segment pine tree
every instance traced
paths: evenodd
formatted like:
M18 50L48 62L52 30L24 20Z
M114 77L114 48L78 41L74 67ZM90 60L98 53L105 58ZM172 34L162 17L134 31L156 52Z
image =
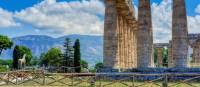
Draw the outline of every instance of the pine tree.
M75 72L80 73L81 71L81 58L80 45L79 39L78 38L75 42L74 47L74 62Z
M66 38L64 44L64 49L65 47L64 51L65 50L63 57L64 58L63 61L63 66L67 67L67 72L72 72L75 70L69 68L75 67L74 66L74 52L72 44L70 40L70 38Z

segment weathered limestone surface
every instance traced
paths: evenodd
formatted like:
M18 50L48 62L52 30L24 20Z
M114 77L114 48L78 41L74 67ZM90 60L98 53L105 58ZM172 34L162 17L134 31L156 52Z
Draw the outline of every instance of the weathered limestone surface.
M172 56L173 56L172 53L173 55L172 50L172 41L169 41L168 54L168 68L170 68L174 67L174 62L175 62Z
M138 37L137 44L138 49L137 47L138 53L137 52L138 56L137 54L138 61L138 67L141 68L147 68L152 67L154 66L153 55L153 41L152 28L151 15L150 0L139 0L138 19L138 24L137 39Z
M187 59L188 49L188 38L187 21L186 14L185 1L181 0L173 0L173 10L172 27L172 50L173 56L172 56L175 61L174 63L175 65L174 67L180 68L181 67L187 67L188 57Z
M111 67L116 66L117 59L116 61L117 55L116 55L117 53L117 43L118 45L117 40L117 21L118 21L117 19L118 15L117 15L118 13L116 7L116 1L114 0L108 0L104 1L106 2L105 16L104 29L104 61L103 61L105 66L107 67Z
M124 69L135 68L137 64L137 58L136 54L137 50L137 44L135 44L137 39L136 38L135 32L137 28L136 27L137 23L134 16L134 11L133 7L132 2L131 0L105 0L106 9L105 12L104 34L104 66L107 67L111 68L115 68L119 69L120 68Z

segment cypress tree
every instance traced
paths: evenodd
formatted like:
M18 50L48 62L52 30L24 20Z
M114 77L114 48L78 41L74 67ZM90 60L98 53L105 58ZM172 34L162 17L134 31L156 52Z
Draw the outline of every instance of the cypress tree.
M18 52L19 48L19 47L20 46L16 45L13 52L13 67L14 69L18 69L18 60L20 57L20 53Z
M80 73L81 71L81 59L80 46L80 42L78 38L75 42L74 47L74 60L75 72Z

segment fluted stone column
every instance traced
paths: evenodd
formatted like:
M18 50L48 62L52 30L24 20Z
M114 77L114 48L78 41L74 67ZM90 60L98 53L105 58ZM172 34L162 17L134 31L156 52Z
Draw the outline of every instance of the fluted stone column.
M124 68L122 69L132 68L136 66L134 65L132 65L137 63L137 61L133 59L138 54L135 54L137 45L134 45L135 41L135 33L133 33L131 27L132 29L135 22L136 24L135 20L133 10L126 7L129 6L131 9L132 7L131 3L130 3L126 3L130 1L131 2L131 0L127 1L128 0L105 0L105 9L104 36L104 66L110 68ZM131 5L128 5L129 4Z
M116 4L116 0L105 0L105 5L106 7L105 12L105 16L104 31L104 58L103 62L104 60L104 65L105 67L114 68L114 67L116 63L116 61L117 49L118 51L117 46L117 20L118 22L117 16L118 12L117 14Z
M124 23L124 34L125 40L124 38L125 42L124 40L125 45L124 43L125 46L124 51L125 55L124 64L125 64L124 68L129 67L127 66L128 64L127 65L128 60L128 50L127 49L128 45L126 44L128 44L127 39L128 41L127 36L128 36L127 33L128 33L127 28L127 24L125 19L123 19Z
M138 50L137 54L138 58L138 67L143 68L153 67L154 63L153 58L153 43L152 26L151 15L150 0L139 0L138 19L138 26L137 39L138 37L137 44L137 48L138 46L137 50Z
M162 67L163 65L163 57L162 52L163 48L157 48L157 56L158 60L157 58L158 62L158 67Z
M170 47L168 47L168 67L170 68L174 66L174 61L172 57L172 48Z
M119 25L119 36L118 34L119 38L119 44L120 42L119 46L119 50L120 48L119 53L119 59L120 57L119 61L120 63L119 68L122 68L123 64L122 60L123 62L123 56L122 52L123 54L122 48L123 50L123 36L122 38L123 34L123 28L122 23L123 25L122 18L123 17L119 16L119 23L118 21Z
M137 31L135 30L131 30L132 32L132 38L133 36L132 45L133 43L132 47L133 45L132 50L133 48L132 53L132 57L133 65L136 69L137 65L137 61L138 63L137 58L137 36L136 35ZM136 27L135 26L135 28L136 28Z
M188 57L187 59L188 51L188 36L187 23L186 10L185 5L185 1L183 0L173 0L173 10L172 27L172 45L173 59L175 59L175 67L179 68L182 67L187 67Z
M132 67L131 64L132 63L131 56L131 49L132 51L130 44L131 44L130 40L131 41L130 35L131 31L130 32L130 27L128 25L128 48L127 46L128 50L128 67L126 68L131 68Z
M192 47L193 49L192 63L192 66L195 67L200 67L200 40L197 40Z

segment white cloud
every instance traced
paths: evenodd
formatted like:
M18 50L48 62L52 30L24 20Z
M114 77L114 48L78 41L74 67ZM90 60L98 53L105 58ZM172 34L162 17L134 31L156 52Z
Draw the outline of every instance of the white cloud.
M200 33L200 15L197 15L193 17L192 16L188 16L188 25L189 33Z
M5 27L16 26L20 24L23 25L29 24L32 25L35 30L34 31L38 33L42 31L50 32L54 35L78 34L93 35L103 35L103 29L104 19L103 21L104 14L104 10L105 8L103 3L99 0L85 0L81 1L61 2L56 2L56 0L45 0L40 3L35 5L32 7L27 8L21 11L14 13L9 12L4 10L0 8L0 28ZM172 0L163 0L160 4L156 3L151 4L152 10L152 22L153 26L154 42L159 43L165 43L171 40L172 20ZM188 16L188 27L189 33L200 33L200 14L198 14L194 16ZM138 11L138 7L134 5L136 18L137 17ZM199 4L195 10L195 12L200 13L200 6ZM16 23L15 19L17 19L19 23Z
M169 42L170 39L171 41L172 33L171 35L172 31L172 0L163 0L160 4L154 3L153 3L151 7L152 7L152 21L153 25L154 41L156 43L165 43ZM200 33L200 15L198 14L194 16L188 16L187 19L188 25L188 29L189 33ZM197 5L199 6L195 9L200 9L200 5Z
M195 10L195 12L200 14L200 6L199 4Z
M172 9L171 11L172 7L171 8L172 4L172 1L170 0L165 0L160 3L161 4L154 3L151 5L152 9L152 20L153 30L154 38L154 42L158 43L169 42L169 41L171 38L171 31L172 25L171 27L172 17L171 19L172 15Z
M0 29L3 28L12 27L19 26L19 23L16 23L13 18L13 13L7 11L1 8L0 9Z
M103 23L104 21L99 16L103 17L104 15L104 5L101 1L97 0L92 0L88 1L84 0L82 1L62 2L56 2L56 0L46 0L42 2L38 4L37 4L32 7L27 8L15 14L15 18L19 18L17 19L19 20L32 25L34 27L41 30L45 30L49 32L52 32L62 34L77 34L102 35L103 31Z

